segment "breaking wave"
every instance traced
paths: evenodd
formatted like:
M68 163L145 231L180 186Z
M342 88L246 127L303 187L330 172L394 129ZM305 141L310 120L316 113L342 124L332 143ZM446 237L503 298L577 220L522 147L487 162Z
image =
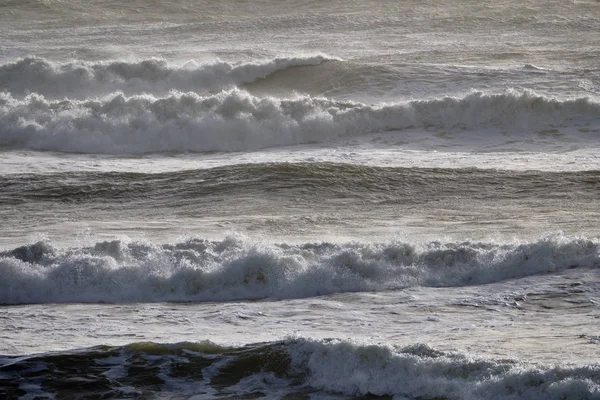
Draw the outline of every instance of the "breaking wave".
M277 58L263 62L231 63L219 61L211 63L200 64L196 62L189 62L181 66L170 64L165 60L151 59L135 62L119 61L92 63L94 62L76 61L65 63L56 63L40 58L30 57L0 66L0 91L6 91L15 96L24 96L31 93L36 93L49 99L65 97L79 99L95 96L104 96L117 91L121 91L128 94L147 93L166 95L172 90L202 92L219 90L224 88L253 82L266 77L275 72L298 66L311 66L318 65L331 59L322 55L303 57Z
M9 304L33 303L77 302L219 301L224 300L270 298L300 298L342 292L379 291L422 285L436 287L482 284L531 275L560 271L570 268L600 268L600 241L593 239L548 236L532 242L505 244L471 242L414 244L402 242L372 243L354 243L258 244L235 238L213 241L193 239L173 244L159 245L143 242L100 242L91 247L58 250L46 241L0 253L0 303Z
M5 92L0 94L0 147L7 148L89 153L124 154L169 151L239 151L309 143L317 143L387 131L400 131L408 128L467 130L492 128L509 129L516 135L561 127L585 127L587 131L597 129L600 122L600 104L586 98L570 100L556 100L526 92L509 91L503 94L487 94L475 92L462 98L447 98L391 104L374 105L306 96L299 96L293 99L259 98L237 88L209 95L175 92L165 97L156 97L150 94L130 96L121 93L94 100L49 100L35 93L20 100Z
M12 398L27 396L70 398L75 397L179 397L200 395L204 398L234 399L243 398L310 398L314 395L341 398L384 396L417 399L563 399L567 398L600 399L600 367L596 365L551 367L529 365L512 360L479 359L456 353L441 352L422 343L404 347L358 343L340 340L289 339L284 341L256 344L233 348L223 347L210 342L164 344L138 343L120 347L101 346L83 350L28 357L0 357L0 369L4 374L0 395Z

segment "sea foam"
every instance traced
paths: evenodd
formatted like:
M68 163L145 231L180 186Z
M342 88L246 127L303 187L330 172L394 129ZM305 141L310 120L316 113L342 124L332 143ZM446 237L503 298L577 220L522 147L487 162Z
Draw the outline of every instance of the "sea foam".
M418 344L402 348L390 346L360 344L339 340L320 341L300 340L289 344L289 351L295 364L308 370L307 382L312 387L353 396L375 395L380 396L397 396L401 398L488 399L560 399L567 398L600 399L599 367L594 365L578 367L530 368L510 360L497 361L471 358L460 354L440 352L424 344Z
M158 245L142 242L101 242L91 247L58 250L45 241L0 253L0 304L67 302L218 301L223 300L269 298L300 298L341 292L380 291L421 285L433 287L475 285L538 274L557 272L570 268L600 268L600 241L589 239L550 236L535 241L515 244L501 244L472 242L454 243L433 242L419 245L402 242L374 243L308 243L301 245L279 244L259 244L235 238L213 241L193 239L174 244Z
M243 90L234 89L204 96L193 92L173 92L165 97L156 97L150 94L130 96L120 93L93 100L50 100L38 94L32 94L20 99L6 92L0 93L0 147L9 148L89 153L128 154L167 151L241 151L309 143L320 143L386 131L399 131L411 128L423 129L472 130L492 128L527 137L536 131L567 127L594 132L600 123L600 104L587 98L556 100L526 92L511 91L501 94L472 93L462 98L446 98L376 105L303 96L287 99L254 96Z
M274 72L298 66L318 65L332 59L323 55L301 57L283 57L267 60L236 63L221 61L202 63L191 61L182 65L176 65L160 59L151 59L136 61L113 61L97 62L75 61L64 63L56 63L42 58L30 57L6 64L0 65L0 91L5 91L20 97L33 93L42 95L49 99L60 99L65 97L79 99L94 96L103 96L119 90L129 94L149 93L166 95L172 90L203 92L211 91L252 82L266 77Z

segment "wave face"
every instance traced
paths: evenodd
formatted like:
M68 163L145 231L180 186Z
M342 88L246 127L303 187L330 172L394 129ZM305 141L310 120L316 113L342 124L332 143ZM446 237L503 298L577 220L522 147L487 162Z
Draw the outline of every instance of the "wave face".
M361 103L303 96L291 99L259 98L237 88L210 95L174 92L165 97L156 97L150 94L129 96L122 93L93 100L50 100L38 94L32 94L20 99L6 92L0 94L0 148L43 150L66 152L124 154L169 151L239 151L309 143L319 143L388 131L400 131L412 128L427 129L469 130L495 128L527 135L540 130L567 127L584 129L588 132L599 128L600 104L586 98L562 101L535 95L528 92L511 92L493 95L476 92L461 98L448 98L374 106Z
M119 91L129 94L143 93L166 94L173 90L199 92L215 91L225 88L253 82L264 78L277 71L285 70L293 67L317 65L329 60L326 56L318 55L307 57L276 58L262 62L237 63L217 62L202 64L189 62L180 67L159 59L149 59L136 62L116 61L95 63L82 61L63 63L56 63L40 58L28 57L12 63L0 65L0 91L5 91L16 97L21 97L31 93L39 94L48 99L64 98L79 99L96 96L104 96Z
M91 247L62 250L43 242L0 253L0 303L9 304L34 303L89 302L217 301L239 299L276 298L301 298L342 292L379 291L422 285L431 287L475 285L574 268L600 268L600 241L582 238L546 237L537 241L504 245L472 242L454 243L433 242L421 245L399 242L377 243L360 243L253 244L243 240L232 238L216 241L193 239L178 243L160 246L141 242L126 243L121 241L100 242Z
M345 341L295 339L235 348L221 347L210 342L166 344L136 343L121 347L98 347L79 351L27 357L5 357L0 359L0 369L5 375L0 394L12 398L27 395L68 397L138 397L157 396L164 398L199 395L203 398L223 398L230 399L264 397L266 392L273 398L308 398L314 396L335 396L339 398L355 398L359 396L392 396L401 398L436 399L596 399L600 398L600 368L596 365L548 368L524 365L511 360L480 360L453 353L444 353L421 343L403 348L389 346L363 345Z

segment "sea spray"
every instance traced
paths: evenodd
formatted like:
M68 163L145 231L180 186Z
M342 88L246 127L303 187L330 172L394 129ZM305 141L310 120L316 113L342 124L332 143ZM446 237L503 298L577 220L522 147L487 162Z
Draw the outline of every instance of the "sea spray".
M385 131L399 131L410 128L426 129L432 127L451 130L508 129L517 137L546 129L584 127L588 131L599 127L600 104L586 98L570 100L557 100L525 92L510 91L502 94L487 94L475 92L462 98L444 98L393 104L371 105L355 102L307 96L285 99L270 97L260 98L238 88L208 95L201 95L191 92L174 92L163 98L148 94L129 96L119 93L93 100L50 100L38 94L32 94L20 99L6 92L0 93L0 148L90 153L127 154L168 151L241 151L309 143L320 143Z
M482 284L531 275L558 272L571 268L598 268L600 264L600 243L594 239L549 236L530 242L503 244L477 242L412 244L404 242L371 243L367 242L286 244L254 243L245 239L227 238L222 241L195 239L173 244L159 245L143 242L99 242L95 246L70 249L58 249L44 242L18 248L0 254L0 272L3 277L0 287L0 304L67 302L218 301L225 300L271 298L301 298L342 292L381 291L422 285L436 287Z
M201 63L193 60L186 63L173 64L161 59L148 59L137 61L106 61L98 62L74 61L63 63L56 63L42 58L28 57L13 62L0 65L0 92L5 91L16 97L23 97L33 92L42 95L47 99L84 99L88 97L105 96L113 92L121 91L130 95L144 93L167 95L171 90L202 92L214 91L256 81L266 77L275 72L298 66L306 66L317 65L334 59L324 55L301 57L282 57L260 61L231 63L223 61L205 62Z

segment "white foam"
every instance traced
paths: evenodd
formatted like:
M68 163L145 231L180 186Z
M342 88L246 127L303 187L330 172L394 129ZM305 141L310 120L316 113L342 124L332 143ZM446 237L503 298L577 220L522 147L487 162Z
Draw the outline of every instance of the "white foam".
M172 92L167 98L148 95L127 96L121 93L96 100L49 100L37 94L18 99L7 93L0 93L0 147L69 152L116 154L129 154L166 151L243 151L316 142L323 143L342 138L350 138L383 131L400 131L412 128L463 131L495 127L523 140L539 131L564 127L584 129L587 138L599 129L600 104L586 98L559 101L530 93L509 91L503 94L487 94L475 92L463 98L445 98L394 104L372 105L302 96L293 99L259 98L237 88L205 96L194 93Z
M324 243L299 245L254 243L246 240L230 238L214 242L196 239L170 245L160 246L143 242L126 243L119 241L97 243L93 248L55 249L43 242L0 253L0 303L101 302L179 301L250 299L263 298L300 298L341 292L378 291L416 286L461 286L488 283L531 275L560 271L570 268L600 268L600 241L593 239L548 236L532 242L505 244L467 242L412 244L404 242L370 243L351 242L338 244Z
M19 97L32 93L40 94L49 99L66 97L81 99L92 96L106 95L116 91L132 94L139 93L167 94L172 90L204 92L218 90L226 87L249 83L268 76L274 72L297 66L317 65L331 59L323 55L301 57L283 57L261 61L233 63L218 61L210 63L198 63L193 61L183 64L172 64L160 59L148 59L135 62L119 61L90 62L82 61L75 61L64 63L55 63L41 58L29 57L10 63L0 65L0 91L5 91Z
M593 365L578 367L560 367L550 368L521 365L515 362L487 360L470 358L460 354L443 353L424 345L414 345L403 349L390 346L357 344L349 341L323 341L301 340L291 346L289 351L298 368L309 370L307 382L311 387L353 396L375 395L382 396L391 395L397 398L526 399L599 398L600 394L600 367Z

